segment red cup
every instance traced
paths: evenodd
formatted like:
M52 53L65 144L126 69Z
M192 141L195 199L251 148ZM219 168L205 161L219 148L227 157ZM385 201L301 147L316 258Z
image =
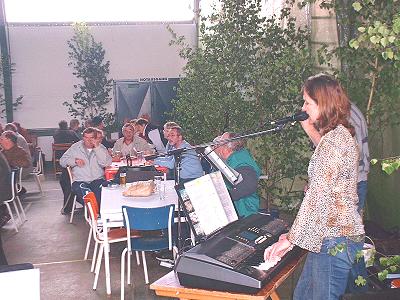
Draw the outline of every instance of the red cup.
M112 168L107 168L105 171L105 179L108 180L113 180L115 176L118 171L118 169Z

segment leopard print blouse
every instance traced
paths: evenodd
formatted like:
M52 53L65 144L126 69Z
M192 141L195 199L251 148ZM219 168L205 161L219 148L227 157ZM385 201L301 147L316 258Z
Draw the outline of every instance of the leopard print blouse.
M300 209L288 235L288 240L292 243L304 249L314 252L319 253L322 245L322 240L326 237L356 236L364 233L364 229L361 216L357 211L357 206L358 198L357 194L358 158L358 149L355 141L349 132L342 124L333 129L322 137L311 158L308 169L309 182L309 186L302 203Z

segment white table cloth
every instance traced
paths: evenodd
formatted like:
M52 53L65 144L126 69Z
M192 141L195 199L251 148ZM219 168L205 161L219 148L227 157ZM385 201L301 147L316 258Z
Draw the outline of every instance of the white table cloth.
M165 187L165 200L160 200L159 194L155 193L147 197L126 197L121 194L127 188L129 184L127 186L105 187L102 188L102 192L100 212L103 225L103 232L107 232L108 228L113 227L118 227L123 226L122 206L124 205L133 207L146 208L150 208L159 207L171 204L177 205L178 201L178 197L174 187L174 180L167 180ZM107 294L111 294L111 283L109 261L109 254L110 248L107 239L107 234L104 234L104 258L105 262L106 286Z

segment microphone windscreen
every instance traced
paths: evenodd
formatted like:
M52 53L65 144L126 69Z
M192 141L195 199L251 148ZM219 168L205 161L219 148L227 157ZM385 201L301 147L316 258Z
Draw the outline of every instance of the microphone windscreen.
M305 111L301 111L301 112L296 113L294 117L295 121L304 121L308 119L309 117L309 116Z

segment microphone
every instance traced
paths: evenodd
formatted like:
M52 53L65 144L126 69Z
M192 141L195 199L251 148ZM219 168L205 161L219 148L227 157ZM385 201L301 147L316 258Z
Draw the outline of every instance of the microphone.
M304 111L300 111L291 116L288 116L278 120L272 121L269 123L272 125L282 125L290 122L303 121L308 119L309 117L309 115Z

